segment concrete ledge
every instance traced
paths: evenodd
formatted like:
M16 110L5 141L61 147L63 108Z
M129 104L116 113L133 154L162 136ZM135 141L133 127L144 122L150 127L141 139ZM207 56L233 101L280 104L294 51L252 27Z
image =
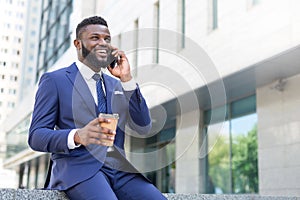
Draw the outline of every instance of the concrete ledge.
M168 200L300 200L300 197L290 197L270 196L252 195L234 195L236 194L231 195L227 195L209 194L165 194Z
M52 190L37 190L17 189L0 189L0 200L69 200L63 192L56 191Z
M69 200L63 192L52 190L41 190L33 189L35 190L19 189L0 189L0 200L29 200L27 199L34 200ZM250 195L217 195L211 194L213 195L205 194L164 194L168 200L300 200L300 197L288 197L272 196Z

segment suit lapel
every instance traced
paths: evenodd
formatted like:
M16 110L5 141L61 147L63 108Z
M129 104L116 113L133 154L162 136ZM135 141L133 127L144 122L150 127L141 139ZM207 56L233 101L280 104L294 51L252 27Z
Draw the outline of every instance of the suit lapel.
M81 98L88 108L91 113L91 114L95 115L96 114L95 109L96 105L93 98L91 93L87 85L77 67L75 63L74 63L69 67L67 68L66 73L67 78L70 80L73 85L73 93L72 91L73 96L72 99L73 101L77 99L78 97Z

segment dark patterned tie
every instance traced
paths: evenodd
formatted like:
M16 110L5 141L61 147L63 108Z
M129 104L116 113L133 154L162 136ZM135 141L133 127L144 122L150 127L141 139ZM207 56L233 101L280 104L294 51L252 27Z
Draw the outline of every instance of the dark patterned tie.
M97 96L98 102L98 109L100 113L107 113L107 109L106 100L105 94L102 87L102 80L99 74L94 74L92 78L96 81Z

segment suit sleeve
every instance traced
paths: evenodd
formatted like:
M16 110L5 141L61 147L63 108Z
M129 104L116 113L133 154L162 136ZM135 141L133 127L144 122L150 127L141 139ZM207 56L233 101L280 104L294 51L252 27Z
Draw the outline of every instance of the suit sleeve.
M72 129L55 130L55 126L58 118L59 112L59 101L57 88L55 83L50 74L46 73L41 77L36 95L34 108L32 116L32 119L29 131L28 144L33 150L45 152L60 153L69 153L69 150L67 146L67 138L69 133Z
M126 96L129 100L129 117L128 122L129 128L135 131L139 134L144 135L150 132L152 126L150 114L148 107L144 98L142 95L140 90L138 84L135 90L131 91L124 91L124 92Z

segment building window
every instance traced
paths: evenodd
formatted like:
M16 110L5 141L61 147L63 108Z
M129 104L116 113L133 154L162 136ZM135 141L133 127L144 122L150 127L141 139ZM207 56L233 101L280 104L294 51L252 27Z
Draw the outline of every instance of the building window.
M15 95L16 93L16 89L9 89L9 92L8 93L12 95Z
M204 129L203 133L206 137L206 141L208 145L206 158L204 160L207 164L208 167L204 173L206 178L206 193L258 193L258 178L257 155L257 127L256 100L254 95L246 98L233 102L222 108L227 111L226 120L223 122L217 120L211 123L211 112L217 112L217 109L206 111L204 115ZM217 129L222 126L222 129Z
M32 35L30 36L35 36L36 34L37 33L33 30L33 32L32 30L30 34Z
M134 39L133 41L134 51L135 49L134 53L133 62L134 72L134 76L137 76L138 70L138 47L139 43L138 45L139 35L139 19L136 19L134 23Z
M260 0L252 0L252 5L256 5L260 3Z
M209 17L208 16L209 21L208 23L209 25L209 29L210 31L214 30L218 28L218 0L209 0L209 13L208 11Z
M4 24L4 28L9 29L10 29L10 24L6 23Z
M186 24L185 20L186 16L186 4L185 0L179 0L179 16L178 14L179 18L179 32L181 33L180 44L180 49L185 48L185 37L186 31L186 27L185 23Z
M154 44L155 50L154 55L153 59L154 57L154 63L158 64L159 62L159 34L160 22L159 24L160 20L160 5L159 1L157 1L154 6L154 25L155 29L154 34Z
M19 65L18 63L13 62L11 66L13 67L11 68L18 69Z
M247 0L247 8L250 9L253 7L254 7L261 3L261 0Z
M15 30L18 31L22 31L23 30L23 26L21 25L17 25L19 24L15 25Z
M148 138L138 138L133 136L130 138L131 152L138 153L144 153L146 154L152 152L158 152L153 160L145 160L143 165L147 165L147 162L151 162L151 166L159 166L158 169L153 171L153 168L150 172L146 172L145 175L159 190L165 193L175 193L175 174L176 170L175 153L175 148L176 126L176 120L168 120L160 132ZM164 164L161 166L162 162Z
M17 82L18 78L19 77L11 75L10 77L10 81L12 81Z
M4 54L8 53L8 49L6 48L1 48L1 53L5 53Z
M13 55L15 55L19 56L20 54L20 50L14 49L13 51Z
M2 36L2 40L9 41L9 36Z
M16 43L20 44L21 42L21 38L19 37L14 37L14 43Z
M8 102L7 106L9 107L7 108L14 108L15 107L15 103L13 102Z
M6 65L6 61L0 61L0 66L1 64L4 68Z

